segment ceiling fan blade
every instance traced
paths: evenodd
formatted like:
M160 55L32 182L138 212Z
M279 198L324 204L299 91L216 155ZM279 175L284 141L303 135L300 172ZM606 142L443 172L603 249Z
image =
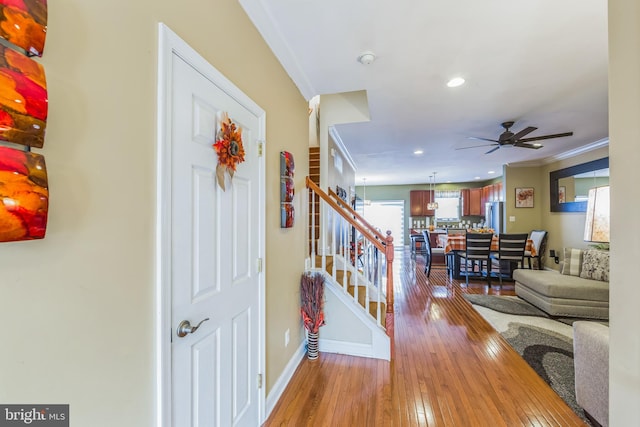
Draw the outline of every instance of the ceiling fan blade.
M499 141L497 140L485 138L477 137L468 137L468 139L480 140L485 141L494 142L498 143Z
M555 138L571 136L573 135L573 132L568 132L566 133L554 134L528 138L524 138L517 141L520 142L528 142L533 141L550 139Z
M500 145L498 145L498 146L486 152L485 154L489 154L499 149L500 147Z
M517 142L513 145L516 147L524 148L537 149L542 148L543 146L539 144L532 144Z
M536 130L538 128L536 127L529 126L513 135L509 140L513 141L517 141L524 136Z
M487 144L472 146L457 148L454 150L461 150L465 149L476 148L488 146L492 146L496 145L498 146L500 145L496 143L494 144Z

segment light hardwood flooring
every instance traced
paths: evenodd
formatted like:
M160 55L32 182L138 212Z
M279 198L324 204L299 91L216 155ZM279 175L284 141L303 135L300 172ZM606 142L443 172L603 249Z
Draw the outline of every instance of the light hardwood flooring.
M467 288L463 282L449 280L444 269L435 265L428 280L423 272L424 264L420 254L414 259L406 252L397 252L394 264L395 278L395 356L391 362L327 353L322 353L317 361L303 360L264 426L483 426L537 426L585 426L583 422L480 315L461 296L466 293L514 295L513 284L506 281L501 289L496 282L490 290L483 281L472 281Z

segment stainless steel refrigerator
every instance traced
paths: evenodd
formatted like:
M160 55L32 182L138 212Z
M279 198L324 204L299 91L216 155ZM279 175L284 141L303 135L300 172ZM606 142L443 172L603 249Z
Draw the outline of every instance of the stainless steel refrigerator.
M505 223L505 219L504 202L490 202L485 204L485 219L487 227L494 229L495 234L504 233L506 229Z

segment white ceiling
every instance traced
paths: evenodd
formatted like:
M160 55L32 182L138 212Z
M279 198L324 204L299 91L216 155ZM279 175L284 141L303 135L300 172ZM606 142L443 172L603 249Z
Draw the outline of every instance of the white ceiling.
M437 182L462 182L488 179L502 174L502 165L524 162L542 163L593 144L601 144L608 139L607 70L607 0L393 0L238 0L306 99L318 95L367 90L371 122L337 125L336 130L356 164L356 184L366 178L366 185L426 183L435 170ZM573 136L539 141L545 146L537 150L504 146L491 154L484 154L491 146L460 150L455 149L490 143L467 138L471 136L497 139L503 130L500 123L510 120L516 122L511 130L515 133L529 126L538 127L528 137L573 131ZM359 64L357 57L364 51L373 51L378 58L370 65ZM445 83L454 76L462 76L467 82L459 88L448 88ZM417 148L425 151L420 157L413 154Z

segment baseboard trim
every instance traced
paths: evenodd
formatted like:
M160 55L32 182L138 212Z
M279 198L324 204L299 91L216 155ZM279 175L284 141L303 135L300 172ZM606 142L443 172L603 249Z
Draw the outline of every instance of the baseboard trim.
M290 381L300 363L306 355L306 339L304 339L288 363L280 376L270 391L266 399L265 418L262 422L266 421L269 417L272 411L282 395L286 387Z
M374 358L378 358L371 344L367 344L348 342L324 339L320 338L319 341L319 351L322 352L343 354L361 357Z

